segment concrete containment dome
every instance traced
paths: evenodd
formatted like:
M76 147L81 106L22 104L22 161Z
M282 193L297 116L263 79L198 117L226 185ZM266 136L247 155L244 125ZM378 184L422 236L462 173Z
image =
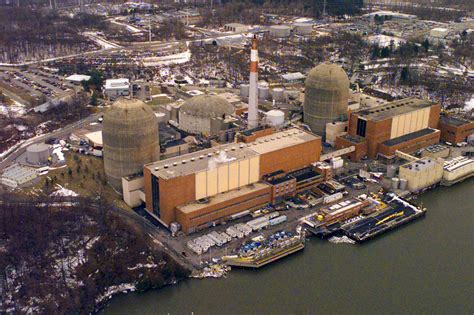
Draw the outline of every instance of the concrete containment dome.
M208 135L214 134L220 130L223 125L224 118L234 112L234 108L233 105L223 98L213 95L199 95L188 100L179 108L179 128L189 133Z
M141 101L136 99L118 99L104 115L102 133L104 149L104 163L105 171L109 184L117 190L122 192L122 177L132 175L143 171L143 165L152 162L159 160L160 149L159 144L158 123L155 115L151 108Z
M190 115L202 118L213 118L220 117L223 115L230 115L234 112L234 108L229 102L222 98L214 95L199 95L193 97L188 100L180 107L180 111Z
M349 94L349 80L347 75L343 69L335 64L324 63L317 66L311 70L305 82L304 118L304 122L310 127L313 132L325 138L325 127L327 123L341 119L342 116L347 113Z

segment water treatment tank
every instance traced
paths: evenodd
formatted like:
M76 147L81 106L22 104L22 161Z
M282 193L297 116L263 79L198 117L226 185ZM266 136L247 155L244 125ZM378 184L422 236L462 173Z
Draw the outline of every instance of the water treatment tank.
M283 38L289 37L291 32L291 28L289 26L283 25L273 25L269 27L269 32L272 37Z
M304 122L310 127L313 132L325 138L325 128L327 123L339 120L347 113L349 94L349 80L347 75L343 69L337 65L328 63L324 63L317 66L311 70L305 82L304 118Z
M104 166L107 179L110 185L118 191L122 191L122 182L120 178L142 172L144 164L159 160L160 149L159 144L158 123L155 114L150 107L141 101L136 99L118 99L104 115L102 133L104 149Z
M313 25L312 23L296 22L293 24L294 28L294 32L298 35L307 35L311 34L313 29Z
M249 97L249 84L241 84L240 89L240 95L243 97Z
M42 165L47 164L50 153L50 146L44 143L40 143L36 144L33 144L27 147L26 152L26 159L27 163L34 165Z
M270 92L269 88L268 86L260 85L258 87L258 98L261 100L265 100L269 98Z
M400 178L399 182L400 190L405 190L407 189L407 185L408 183L407 179L401 178Z
M283 102L284 100L284 89L282 88L274 88L272 91L272 98L277 102Z
M399 179L395 177L393 179L392 177L391 184L391 189L394 190L398 189L399 187Z
M266 123L274 127L279 127L283 125L284 123L284 112L283 112L279 110L271 110L266 113Z

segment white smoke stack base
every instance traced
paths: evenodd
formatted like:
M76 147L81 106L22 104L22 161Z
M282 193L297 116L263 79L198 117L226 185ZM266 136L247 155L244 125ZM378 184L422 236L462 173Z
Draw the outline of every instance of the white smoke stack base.
M254 128L258 126L258 88L257 84L258 78L258 49L256 36L254 35L252 42L250 58L250 67L249 90L248 118L248 128Z

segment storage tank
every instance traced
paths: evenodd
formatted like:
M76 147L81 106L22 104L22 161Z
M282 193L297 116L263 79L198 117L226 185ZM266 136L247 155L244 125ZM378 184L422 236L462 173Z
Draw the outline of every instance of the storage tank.
M408 183L407 179L401 178L399 180L399 186L400 190L405 190L407 189L407 185Z
M104 163L105 173L108 181L111 186L118 191L122 191L122 177L131 175L143 172L143 165L149 163L159 160L160 150L157 118L151 108L140 100L134 99L118 99L104 115L102 132L104 149Z
M240 95L243 97L249 97L249 84L242 84L240 87Z
M391 186L392 190L395 190L399 188L399 179L395 177L393 178L392 178L391 182Z
M391 178L396 176L397 166L393 165L388 165L387 168L387 177Z
M158 123L166 123L166 114L164 113L158 112L160 113L156 113L155 115L157 118Z
M260 85L258 87L258 98L262 100L265 100L269 98L270 91L268 86Z
M293 24L294 30L294 32L298 35L308 35L312 33L313 28L313 24L311 23L309 23L297 22Z
M274 127L279 127L283 125L284 123L284 112L283 112L279 110L271 110L266 113L266 123Z
M340 120L347 114L349 94L349 80L344 70L337 65L328 63L322 63L311 70L305 82L304 117L304 122L311 128L312 132L322 136L325 141L325 128L327 123Z
M43 165L47 163L50 155L50 146L44 143L40 143L36 144L33 144L27 147L26 152L26 160L29 164L36 165Z
M284 89L282 88L274 88L272 91L272 98L277 102L283 102L284 100Z
M271 36L273 37L282 38L289 37L291 32L291 28L289 26L283 25L274 25L269 27L269 31Z

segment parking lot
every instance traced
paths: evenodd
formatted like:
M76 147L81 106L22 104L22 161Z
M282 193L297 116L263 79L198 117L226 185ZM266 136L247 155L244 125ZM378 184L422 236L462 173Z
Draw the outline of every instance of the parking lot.
M15 100L26 105L35 106L50 100L61 97L66 91L73 89L72 85L63 81L62 77L56 74L37 69L22 70L14 68L0 68L0 81L2 81L1 88L8 91L10 95L14 95Z

